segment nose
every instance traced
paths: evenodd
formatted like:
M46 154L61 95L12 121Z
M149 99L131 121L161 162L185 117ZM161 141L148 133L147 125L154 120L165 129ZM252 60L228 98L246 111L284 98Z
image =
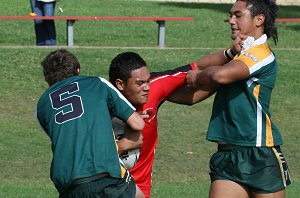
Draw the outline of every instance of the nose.
M145 91L149 91L150 89L150 83L145 83L144 89Z
M235 18L236 17L233 16L229 17L228 21L230 25L231 25L235 24Z

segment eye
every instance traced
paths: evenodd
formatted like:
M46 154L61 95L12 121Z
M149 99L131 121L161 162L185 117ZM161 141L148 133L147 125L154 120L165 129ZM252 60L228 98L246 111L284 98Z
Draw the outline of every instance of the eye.
M143 80L139 81L136 81L136 83L138 86L142 86L146 85L150 83L150 78L146 81L141 81Z
M137 81L136 85L137 84L139 86L141 86L147 82L144 81Z

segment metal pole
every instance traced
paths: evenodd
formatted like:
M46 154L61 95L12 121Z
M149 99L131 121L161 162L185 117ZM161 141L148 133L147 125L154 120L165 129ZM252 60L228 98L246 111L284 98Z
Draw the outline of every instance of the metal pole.
M164 48L165 42L165 21L157 21L158 25L158 42L159 48Z
M67 20L67 43L68 47L73 47L74 45L74 30L73 32L75 20Z

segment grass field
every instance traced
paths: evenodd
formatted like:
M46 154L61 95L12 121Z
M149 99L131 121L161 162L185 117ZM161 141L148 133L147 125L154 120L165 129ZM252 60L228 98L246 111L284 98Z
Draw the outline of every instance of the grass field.
M172 3L132 1L123 0L115 1L107 1L91 0L84 3L78 0L60 1L57 5L62 7L65 15L73 15L90 16L94 15L135 16L194 16L194 22L173 22L167 23L166 41L167 49L163 50L158 49L156 45L157 23L146 22L75 22L75 41L76 47L69 50L75 54L81 63L83 75L99 75L107 78L108 65L114 56L123 51L135 51L144 57L148 64L151 71L159 71L185 64L205 55L227 47L230 43L228 25L222 21L228 16L229 5L186 3ZM66 41L65 34L65 22L57 21L58 47L52 48L42 47L38 48L34 47L33 21L0 21L0 76L0 125L1 129L0 138L0 198L52 198L57 197L56 191L49 178L49 170L51 155L49 139L38 126L34 116L36 103L41 93L48 87L44 81L39 63L49 52L64 46ZM153 173L153 198L182 198L207 197L209 189L208 160L210 156L216 149L214 144L205 140L207 126L210 115L213 96L203 102L193 106L185 106L166 103L161 107L159 114L159 141ZM300 45L300 24L278 24L279 42L277 46L271 44L280 64L280 68L271 103L272 118L281 130L284 141L282 148L292 174L293 184L287 188L287 198L298 198L300 191L300 151L299 146L300 136L299 132L300 98L300 63L299 59ZM27 15L29 11L29 1L13 0L2 0L1 15ZM300 7L291 6L289 7L280 7L280 17L299 17Z

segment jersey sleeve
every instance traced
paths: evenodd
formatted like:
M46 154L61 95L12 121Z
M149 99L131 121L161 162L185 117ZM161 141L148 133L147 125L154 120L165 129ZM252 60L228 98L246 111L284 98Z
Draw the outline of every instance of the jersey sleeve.
M194 63L190 63L192 64L183 65L185 66L177 67L177 68L164 71L158 72L151 72L151 78L153 78L165 75L171 75L175 74L179 72L185 72L185 73L189 71L190 70L194 70L196 69L196 65L195 67Z
M135 109L131 104L115 87L109 82L105 79L101 78L99 79L107 86L108 94L108 104L109 108L113 115L121 119L126 122L128 118L132 115L135 110Z
M268 67L275 59L274 55L270 49L266 44L261 44L263 45L258 45L250 48L235 58L234 60L239 60L246 64L249 70L250 77L256 76L256 75L264 73L268 73L271 68L272 71L272 68Z
M150 79L151 87L150 92L155 92L154 95L162 100L163 100L174 92L176 89L181 87L187 84L186 81L186 77L187 71L191 70L196 68L192 64L188 64L188 65L183 66L170 70L168 70L160 72L152 72L151 75L151 81Z

